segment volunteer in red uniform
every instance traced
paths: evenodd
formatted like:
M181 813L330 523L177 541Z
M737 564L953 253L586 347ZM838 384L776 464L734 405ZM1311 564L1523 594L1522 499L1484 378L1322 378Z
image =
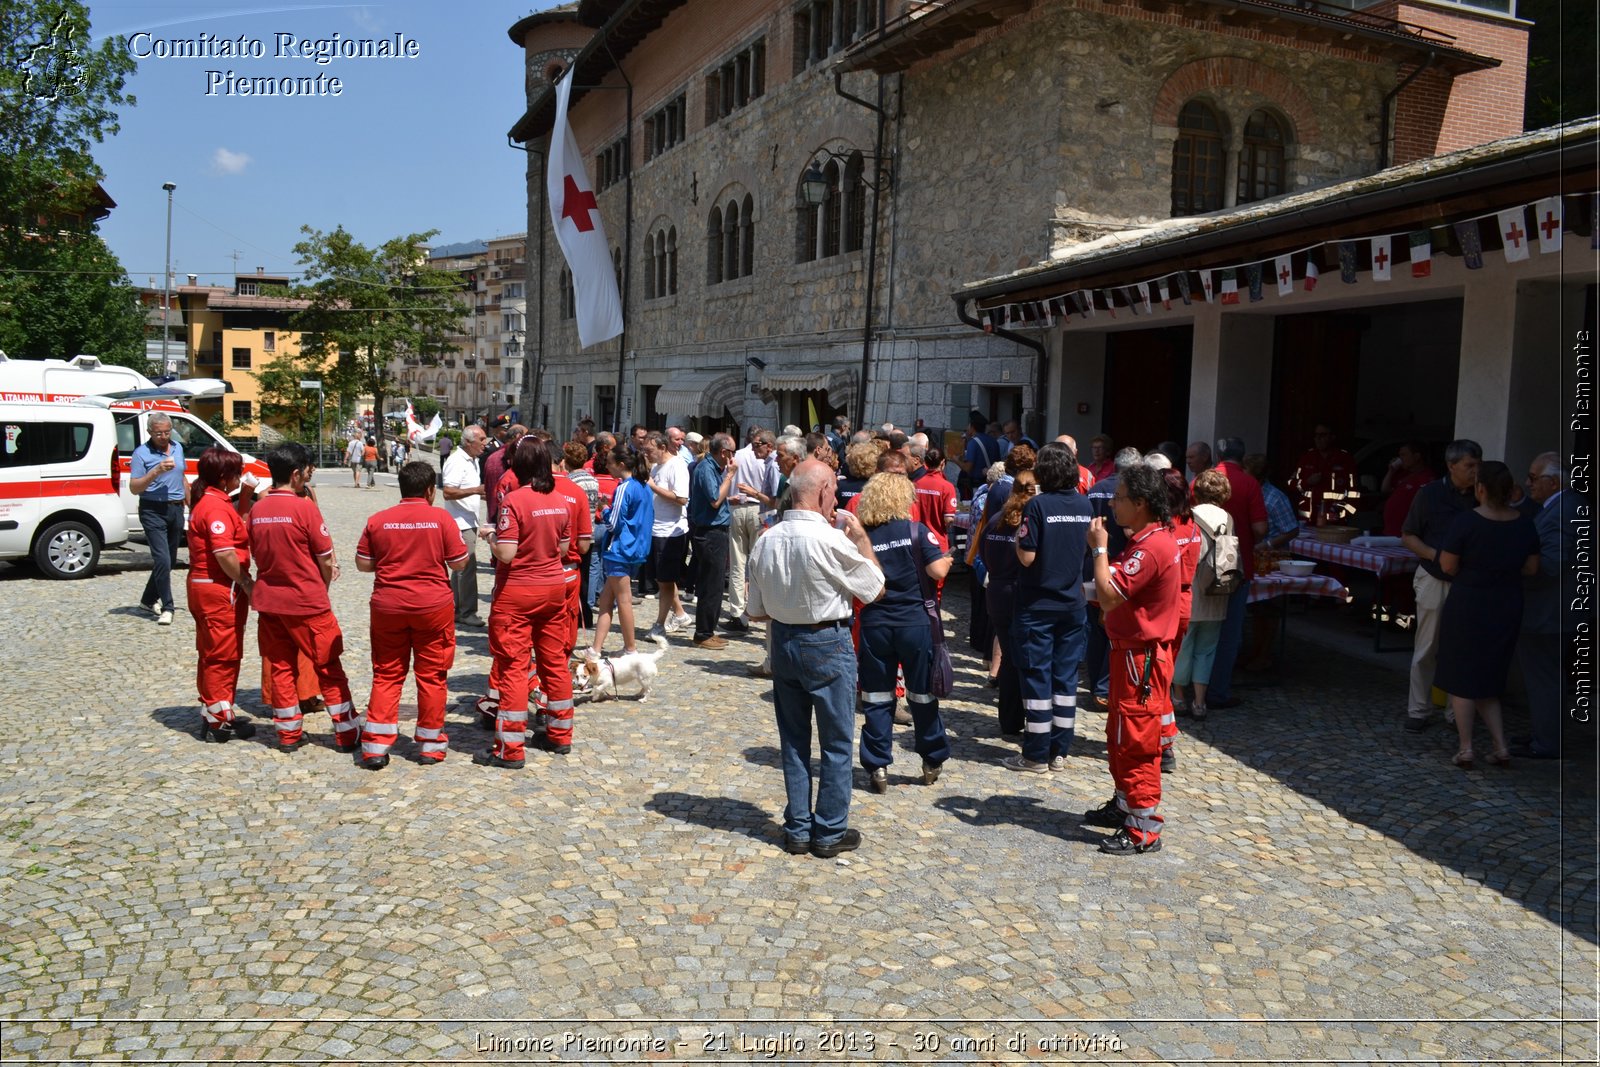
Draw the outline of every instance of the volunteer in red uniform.
M1192 518L1189 486L1182 472L1176 469L1168 469L1161 472L1167 490L1172 534L1180 553L1181 570L1177 629L1169 650L1169 662L1176 664L1189 624L1192 608L1192 587L1202 545L1200 533ZM1174 706L1162 717L1162 747L1161 772L1166 773L1176 770L1176 758L1173 745L1178 735Z
M935 536L941 552L949 552L948 527L960 507L955 487L943 475L944 457L938 449L912 444L910 448L913 468L909 475L915 491L912 519L926 526ZM984 472L979 472L980 481Z
M303 655L311 662L334 725L336 749L354 753L360 745L348 680L341 664L342 634L331 609L327 588L340 574L332 541L317 505L307 497L307 482L314 468L309 451L299 443L285 443L266 456L274 487L253 507L250 517L250 545L257 569L251 596L258 613L259 650L270 671L270 697L280 750L291 751L304 745L302 712L298 701L295 674L297 657Z
M1334 433L1327 424L1318 424L1313 431L1313 447L1300 456L1290 489L1299 493L1296 503L1302 517L1315 526L1340 523L1349 512L1345 510L1346 496L1355 490L1357 467L1354 457L1347 451L1336 446ZM1327 494L1334 494L1334 500L1325 499Z
M249 738L256 732L252 723L234 718L234 706L251 586L248 532L229 495L240 485L243 464L240 454L215 447L203 453L197 464L199 497L192 503L187 535L190 557L187 585L188 610L195 621L197 656L197 684L203 722L200 736L203 741L225 742L234 737Z
M571 654L577 643L582 612L580 598L582 589L581 572L584 554L592 539L593 523L588 494L566 475L563 445L553 440L543 442L551 462L555 493L567 502L572 525L569 547L562 561L568 607L571 613L570 638L566 646L563 662L570 660Z
M1141 464L1120 473L1112 504L1114 522L1130 531L1128 543L1116 561L1108 562L1108 535L1104 519L1096 518L1090 525L1088 541L1094 560L1095 588L1111 650L1111 674L1106 746L1116 795L1099 808L1083 814L1086 823L1120 830L1099 842L1101 851L1122 856L1161 849L1161 733L1163 717L1171 713L1170 692L1172 665L1169 646L1177 631L1182 570L1181 553L1166 525L1169 520L1167 488L1161 473Z
M528 436L517 444L511 463L523 486L505 497L497 524L493 553L498 565L489 629L489 643L501 689L493 751L473 757L474 763L517 770L524 766L524 742L529 712L528 660L531 654L536 660L540 687L547 699L551 724L535 744L559 754L571 751L572 681L567 655L571 619L563 563L573 538L569 501L556 494L549 453L542 442Z
M398 735L399 699L408 670L414 662L417 698L417 722L414 738L418 746L418 762L427 765L444 761L449 740L444 731L447 677L455 652L453 597L447 570L463 570L471 558L453 517L434 505L436 473L428 463L412 460L398 470L402 502L369 517L356 549L357 569L375 574L371 603L372 691L361 733L361 766L378 771L389 763L389 750Z

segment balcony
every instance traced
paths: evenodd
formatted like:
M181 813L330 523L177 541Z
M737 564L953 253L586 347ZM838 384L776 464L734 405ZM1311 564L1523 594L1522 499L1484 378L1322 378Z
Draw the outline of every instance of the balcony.
M521 280L526 278L527 274L526 264L521 262L511 263L503 263L499 273L500 280Z
M476 358L469 357L462 360L462 364L464 368L469 370L476 369L477 363L478 362Z

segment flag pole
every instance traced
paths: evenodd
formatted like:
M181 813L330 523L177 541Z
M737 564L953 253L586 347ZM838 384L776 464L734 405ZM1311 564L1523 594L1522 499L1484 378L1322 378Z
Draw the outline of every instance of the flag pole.
M633 113L633 85L612 52L607 39L603 45L617 72L624 82L626 90L626 123L623 144L625 199L624 233L622 248L622 277L621 281L622 331L619 336L616 400L615 409L617 420L614 432L620 434L622 428L621 417L627 346L628 300L631 283L631 255L633 211L632 148ZM643 421L642 413L633 421Z

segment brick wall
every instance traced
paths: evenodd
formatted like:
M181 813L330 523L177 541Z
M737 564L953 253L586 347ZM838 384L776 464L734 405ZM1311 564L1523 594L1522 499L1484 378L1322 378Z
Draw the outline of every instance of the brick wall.
M1455 47L1501 60L1501 66L1453 77L1431 68L1414 80L1396 99L1392 133L1391 164L1400 164L1522 133L1527 67L1528 23L1502 16L1477 13L1467 9L1396 0L1370 9L1377 13L1453 35ZM1413 65L1401 70L1402 79L1417 68Z

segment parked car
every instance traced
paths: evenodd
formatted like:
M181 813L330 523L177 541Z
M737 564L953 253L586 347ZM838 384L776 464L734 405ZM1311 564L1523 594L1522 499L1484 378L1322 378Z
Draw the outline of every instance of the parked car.
M128 519L119 497L121 475L117 463L115 417L107 410L93 405L0 400L0 427L5 435L0 448L0 560L33 562L44 576L57 579L82 579L95 573L103 547L123 544L128 538Z

